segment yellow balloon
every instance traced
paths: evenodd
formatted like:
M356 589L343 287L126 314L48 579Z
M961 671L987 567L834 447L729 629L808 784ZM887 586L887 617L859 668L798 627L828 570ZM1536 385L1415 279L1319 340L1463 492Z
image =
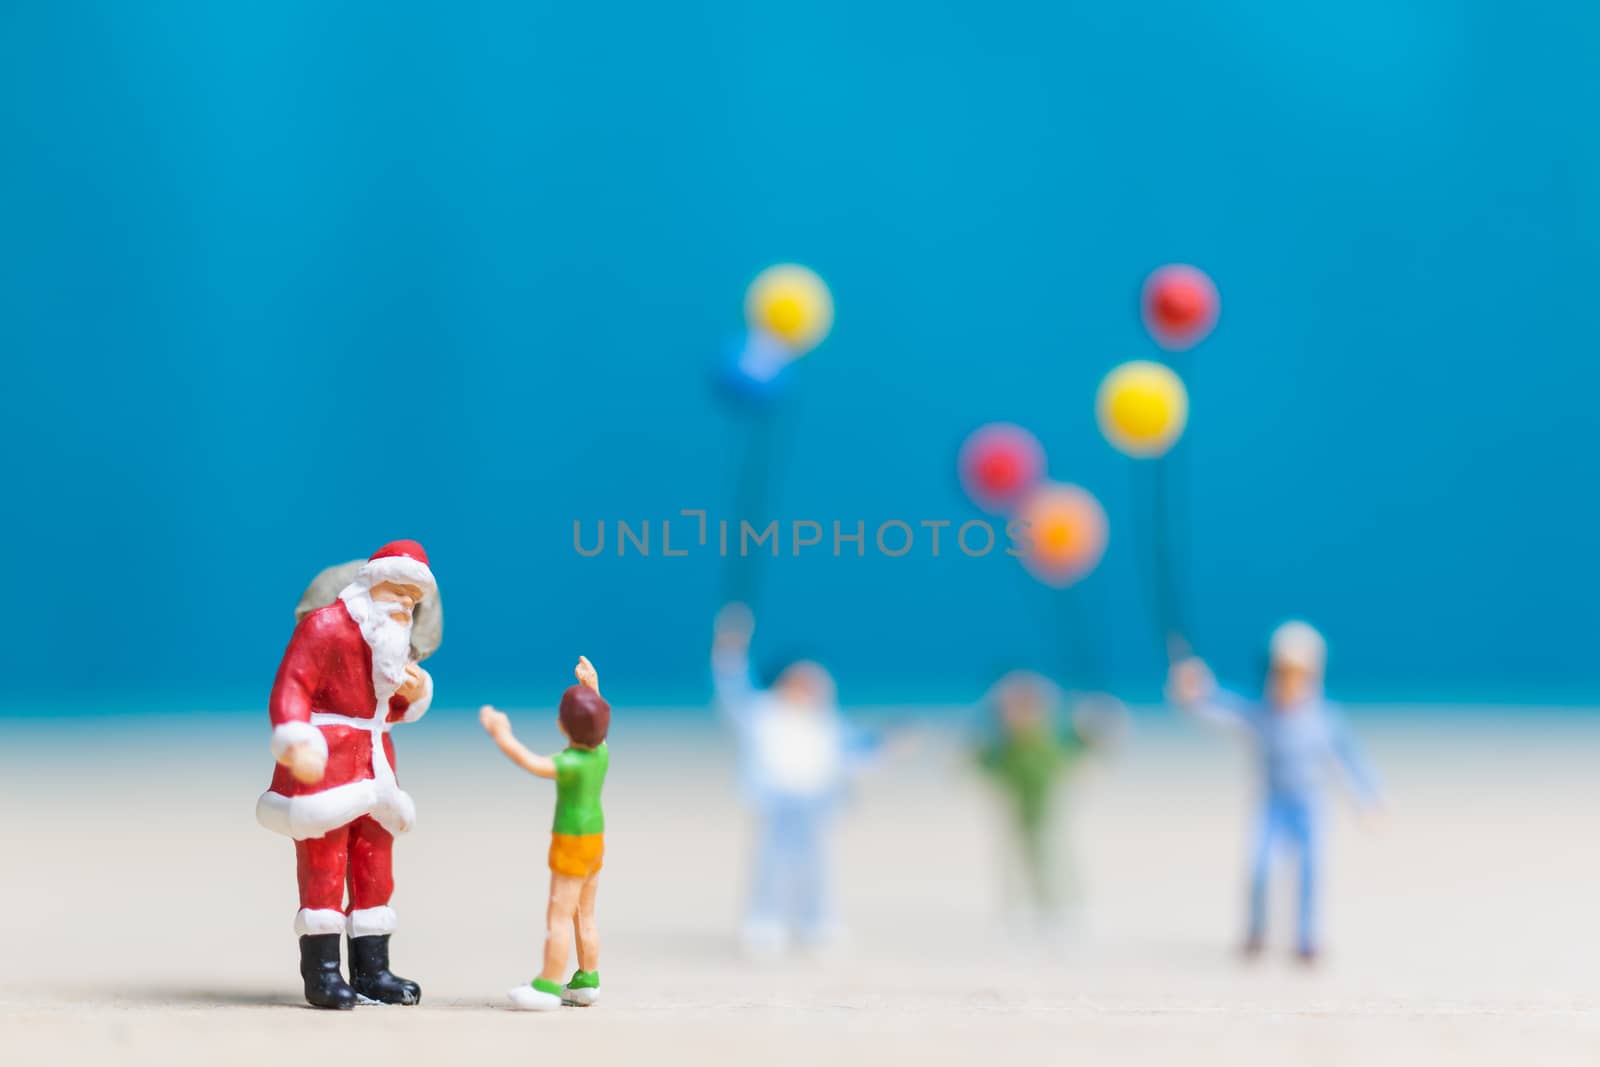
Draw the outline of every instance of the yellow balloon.
M1096 408L1098 421L1103 434L1114 447L1134 458L1154 458L1165 454L1177 441L1185 428L1188 410L1187 390L1178 375L1164 364L1137 359L1118 366L1105 377L1098 391Z
M814 271L796 264L779 264L762 271L749 286L745 300L745 311L748 327L771 334L798 355L802 355L820 343L830 331L833 320L833 300L828 287Z

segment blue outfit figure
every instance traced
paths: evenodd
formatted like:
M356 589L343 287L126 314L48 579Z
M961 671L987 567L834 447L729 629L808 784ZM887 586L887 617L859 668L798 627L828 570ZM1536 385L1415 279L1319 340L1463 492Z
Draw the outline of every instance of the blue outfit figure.
M717 614L711 665L718 711L736 732L741 792L755 814L757 839L751 895L741 934L746 950L757 956L781 955L793 938L823 948L842 937L834 902L830 855L837 814L852 774L870 761L880 744L875 736L846 722L837 707L833 679L821 665L803 660L785 665L765 690L754 685L748 655L754 620L745 606L733 603Z
M1319 949L1318 899L1325 792L1330 769L1337 766L1347 775L1365 811L1381 806L1376 780L1357 751L1339 713L1322 695L1326 648L1323 637L1307 623L1295 621L1279 626L1269 643L1269 664L1263 700L1253 701L1218 688L1208 667L1196 657L1174 663L1168 689L1171 700L1195 718L1239 730L1250 740L1259 758L1262 800L1251 861L1248 928L1244 948L1247 955L1260 953L1265 933L1266 900L1271 861L1278 846L1293 848L1299 859L1299 915L1296 948L1301 960L1313 962Z

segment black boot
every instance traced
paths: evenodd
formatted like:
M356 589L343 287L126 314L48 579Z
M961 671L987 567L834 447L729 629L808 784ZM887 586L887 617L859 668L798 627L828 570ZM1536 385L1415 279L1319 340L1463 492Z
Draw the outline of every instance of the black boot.
M300 970L303 978L306 1001L314 1007L343 1010L352 1009L356 1002L356 993L344 980L340 970L339 934L307 935L299 937L301 960Z
M389 969L389 934L353 937L349 939L352 984L359 995L374 1001L390 1004L414 1005L420 1002L420 987L417 983L394 975Z

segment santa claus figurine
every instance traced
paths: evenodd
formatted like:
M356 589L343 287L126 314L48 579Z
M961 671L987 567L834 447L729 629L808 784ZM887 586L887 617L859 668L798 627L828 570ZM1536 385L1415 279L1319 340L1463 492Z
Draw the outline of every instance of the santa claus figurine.
M270 788L258 799L257 818L262 825L295 840L300 908L295 917L306 1000L318 1008L350 1009L358 1000L411 1005L420 1001L420 987L389 970L389 938L396 925L391 860L394 835L410 829L416 815L412 799L398 787L390 730L395 723L417 721L429 707L433 690L431 677L412 661L412 618L417 605L437 595L435 582L422 546L413 540L391 541L371 556L334 602L301 618L282 660L270 697L271 749L277 764ZM351 980L347 985L340 971L339 934L348 934Z

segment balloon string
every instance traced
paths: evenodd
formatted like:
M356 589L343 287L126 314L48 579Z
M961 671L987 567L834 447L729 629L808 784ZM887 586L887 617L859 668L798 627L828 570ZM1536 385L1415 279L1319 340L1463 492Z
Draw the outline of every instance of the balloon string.
M1169 458L1161 457L1154 461L1152 471L1153 506L1152 523L1152 541L1156 575L1157 620L1164 646L1169 646L1176 640L1181 640L1185 629L1180 595L1174 562L1171 521L1171 487L1169 477Z
M1169 660L1185 659L1191 652L1190 639L1192 632L1192 585L1191 468L1192 464L1187 443L1181 440L1169 459L1171 467L1166 487L1170 500L1172 515L1170 549L1168 568L1174 603L1173 626L1167 637Z
M1169 465L1169 477L1163 478L1163 488L1170 503L1171 515L1169 547L1166 567L1173 606L1172 625L1165 636L1169 661L1176 661L1191 656L1193 559L1193 542L1191 516L1192 498L1192 477L1191 438L1185 434L1163 461ZM1196 361L1186 355L1172 360L1174 372L1181 371L1188 390L1193 390Z
M762 546L753 548L748 556L742 554L742 523L748 521L759 531L767 511L773 451L773 417L768 411L757 411L736 417L734 440L738 461L731 513L727 518L727 540L723 570L723 602L742 602L754 610L759 592L762 553L770 550Z
M1076 663L1079 639L1081 635L1069 603L1070 589L1050 589L1049 595L1052 602L1055 637L1055 659L1060 681L1063 685L1069 685L1076 679Z
M1148 499L1138 471L1146 464L1130 463L1130 480L1132 508L1135 518L1135 549L1138 556L1149 560L1148 567L1141 567L1148 606L1154 621L1157 636L1169 661L1188 656L1188 643L1184 635L1180 600L1173 567L1169 525L1169 490L1164 457L1148 463L1151 474ZM1148 500L1148 527L1146 527L1146 500Z
M731 456L734 461L730 504L726 520L726 544L722 543L719 533L719 549L723 551L723 602L745 602L748 595L747 583L748 559L740 554L740 520L755 518L747 513L752 490L755 416L736 411L734 415Z
M1054 606L1057 658L1061 672L1060 680L1066 687L1087 690L1097 690L1103 687L1102 659L1099 646L1100 632L1094 625L1085 603L1087 593L1079 583L1065 589L1050 590Z

